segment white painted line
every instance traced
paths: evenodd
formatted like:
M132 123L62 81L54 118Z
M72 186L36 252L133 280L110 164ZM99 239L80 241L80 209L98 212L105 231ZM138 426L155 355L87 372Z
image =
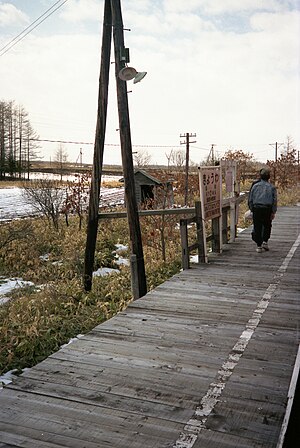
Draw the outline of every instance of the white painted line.
M281 430L278 442L276 448L282 448L284 443L289 421L295 395L298 377L300 370L300 346L299 344L298 353L296 359L290 384L288 394L288 401L285 415L281 429Z
M273 281L266 290L261 300L257 303L257 307L248 321L244 330L229 354L227 360L223 363L215 381L211 383L207 392L197 407L193 416L186 424L183 431L173 446L173 448L192 448L196 441L201 430L206 428L206 422L220 398L228 380L231 376L235 367L242 356L253 335L255 330L259 324L263 314L266 310L282 278L300 243L300 233L298 237L281 265L273 277Z

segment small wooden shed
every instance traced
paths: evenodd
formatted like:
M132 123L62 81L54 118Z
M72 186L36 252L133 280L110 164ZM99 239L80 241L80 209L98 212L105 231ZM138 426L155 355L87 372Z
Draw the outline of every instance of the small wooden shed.
M135 170L134 177L136 197L138 206L145 204L150 201L157 199L157 192L161 189L165 188L167 192L167 198L168 196L167 205L169 206L173 205L173 195L172 182L163 182L141 169ZM124 178L119 180L123 183Z

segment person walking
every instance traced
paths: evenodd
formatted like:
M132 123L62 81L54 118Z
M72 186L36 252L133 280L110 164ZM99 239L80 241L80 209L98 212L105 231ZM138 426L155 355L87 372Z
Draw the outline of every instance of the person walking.
M269 182L270 176L270 170L263 167L260 171L260 179L252 184L249 194L248 204L250 209L253 214L253 224L252 239L257 245L256 250L259 254L264 250L269 251L268 241L271 235L272 221L274 219L277 209L277 191L274 185Z

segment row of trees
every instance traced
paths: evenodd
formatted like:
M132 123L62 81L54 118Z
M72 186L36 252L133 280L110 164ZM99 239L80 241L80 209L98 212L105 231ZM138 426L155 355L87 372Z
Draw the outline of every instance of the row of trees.
M27 112L22 106L16 105L14 101L0 101L0 180L3 180L6 176L23 177L27 174L28 178L31 161L37 158L37 153L39 146L36 140L38 137L31 124Z

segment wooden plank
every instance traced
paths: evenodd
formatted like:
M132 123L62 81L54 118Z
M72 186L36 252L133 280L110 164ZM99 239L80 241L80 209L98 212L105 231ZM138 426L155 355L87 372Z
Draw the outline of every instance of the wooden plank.
M248 400L246 407L244 397L237 398L232 396L228 401L228 395L224 394L223 400L226 401L226 406L223 406L223 402L216 404L214 412L209 418L206 425L207 429L228 433L232 435L242 435L242 437L260 442L271 443L275 446L279 436L280 426L284 412L284 404L271 403L267 401L263 401Z
M196 443L193 446L193 448L229 448L273 448L273 443L268 441L261 441L253 440L246 438L241 434L238 435L226 433L222 431L217 431L204 429L198 436Z
M168 421L167 425L165 420L132 413L119 411L115 409L101 408L84 404L77 405L73 402L71 407L65 400L48 397L44 402L39 396L18 392L18 396L12 397L7 394L0 398L4 404L1 414L0 431L12 427L15 434L26 435L35 434L34 439L53 442L69 447L80 448L84 446L98 447L109 446L108 441L113 446L117 446L124 441L130 446L140 448L140 438L144 439L143 446L149 447L158 446L176 435L181 426L177 422Z
M129 448L179 447L232 448L275 448L285 412L289 384L297 349L297 333L299 326L299 307L298 250L289 261L288 269L281 269L296 238L296 209L280 209L272 230L273 249L269 253L257 254L248 231L225 249L222 255L211 257L208 265L197 265L177 275L142 298L130 304L128 308L75 342L65 347L22 375L0 393L0 439L4 447L53 448L63 447L82 448ZM208 417L202 424L200 431L192 432L197 420L203 409L209 409ZM258 304L263 298L267 307L260 315L257 311ZM241 353L234 347L250 335ZM180 445L183 436L190 444ZM256 327L253 322L253 315L259 318ZM263 257L263 269L257 269ZM208 401L215 396L217 401ZM254 330L249 332L252 323Z

